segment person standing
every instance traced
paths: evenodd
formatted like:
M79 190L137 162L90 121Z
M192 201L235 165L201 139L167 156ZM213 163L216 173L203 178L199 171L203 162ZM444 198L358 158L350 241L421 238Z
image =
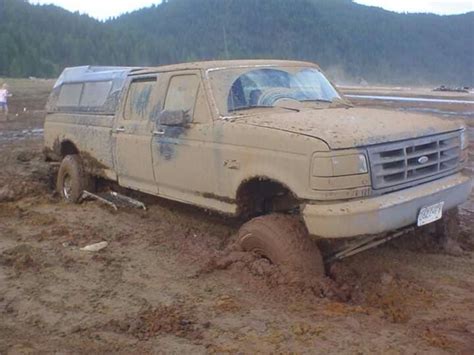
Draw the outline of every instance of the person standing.
M8 121L8 98L12 96L12 95L8 90L8 86L7 84L3 84L0 90L0 108L2 112L5 116Z

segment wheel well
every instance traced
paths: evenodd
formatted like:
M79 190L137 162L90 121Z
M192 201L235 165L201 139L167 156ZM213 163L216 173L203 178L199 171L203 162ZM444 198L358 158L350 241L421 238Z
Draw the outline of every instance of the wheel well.
M74 144L70 141L64 141L61 143L60 150L60 154L62 158L63 158L68 155L79 154L79 151Z
M240 186L237 193L238 214L244 218L248 218L275 212L285 212L292 211L299 208L299 201L295 194L285 185L277 181L264 177L256 177L243 182Z

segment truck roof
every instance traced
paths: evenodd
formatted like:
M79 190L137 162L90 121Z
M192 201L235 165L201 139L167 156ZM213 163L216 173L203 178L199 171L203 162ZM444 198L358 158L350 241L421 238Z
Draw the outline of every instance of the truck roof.
M160 71L166 71L183 70L194 69L209 70L216 69L233 68L251 66L318 66L314 63L301 61L285 60L251 59L253 60L230 60L208 61L193 62L176 64L153 67L147 67L139 69L133 74L142 74Z
M217 69L265 66L310 66L317 67L314 63L283 60L226 60L222 61L207 61L186 63L152 67L130 67L108 66L85 66L71 67L64 69L54 86L47 105L48 112L90 112L98 114L114 114L118 107L120 95L130 75L142 75L159 72L165 72L194 69L201 70L217 70Z
M233 60L207 61L184 63L150 67L131 67L109 66L83 66L66 68L56 82L55 87L59 86L65 83L70 83L114 80L120 78L125 78L131 74L142 74L160 71L168 71L194 69L200 69L204 70L236 67L249 66L272 66L283 65L287 66L316 65L312 63L300 61L278 60L269 60L262 59L258 60Z

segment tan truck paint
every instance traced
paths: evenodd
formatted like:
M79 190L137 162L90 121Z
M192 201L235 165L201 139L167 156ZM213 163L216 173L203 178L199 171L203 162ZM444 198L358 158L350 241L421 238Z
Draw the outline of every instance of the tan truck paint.
M363 108L310 110L290 115L286 113L267 115L259 115L239 119L239 123L272 128L306 135L320 139L327 143L331 149L337 149L350 148L420 137L458 130L462 125L460 121L442 119L437 117L405 112L398 112L390 110Z
M242 112L233 113L221 112L229 90L225 80L221 85L211 82L212 72L224 69L298 67L319 68L311 63L283 61L225 61L183 64L138 70L130 74L120 99L119 108L114 116L97 117L93 115L51 111L45 120L45 152L50 159L58 160L66 154L75 151L82 155L91 173L118 181L122 186L232 215L254 211L254 204L269 199L275 211L299 208L311 234L321 237L349 237L369 233L381 233L383 229L346 228L345 221L362 213L358 225L363 225L377 220L381 208L376 199L384 193L372 187L367 150L370 146L453 132L460 132L465 127L461 121L447 120L423 115L372 109L325 105L310 107L276 107L270 110L256 109L252 113ZM401 195L419 199L413 204L423 206L430 195L440 193L436 175L420 181L424 194L415 193L416 186L383 195L383 200L394 206ZM166 106L177 106L185 97L191 119L186 125L174 126L160 124L155 118ZM451 207L462 202L471 182L460 173L462 162L450 174L457 182L449 188L454 197L450 201ZM347 158L361 154L367 159L368 171L358 174L343 174L353 169L354 163ZM319 173L330 157L340 157L339 176L327 176ZM416 210L411 219L397 220L399 224L387 223L390 229L403 227L416 221ZM325 218L332 221L331 227L317 228ZM348 203L350 214L335 210ZM170 94L172 80L177 83L174 92ZM398 213L396 209L386 213ZM148 80L152 85L142 84Z

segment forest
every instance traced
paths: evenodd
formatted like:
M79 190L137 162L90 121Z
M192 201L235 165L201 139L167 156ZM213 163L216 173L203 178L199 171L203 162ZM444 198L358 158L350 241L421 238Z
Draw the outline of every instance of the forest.
M105 21L101 21L51 5L34 5L25 0L0 0L0 77L56 77L64 67L80 65L117 65L148 66L199 60L259 58L299 59L317 62L334 80L345 83L428 84L439 85L474 86L474 12L452 16L440 16L432 14L400 14L357 4L349 0L171 0Z

